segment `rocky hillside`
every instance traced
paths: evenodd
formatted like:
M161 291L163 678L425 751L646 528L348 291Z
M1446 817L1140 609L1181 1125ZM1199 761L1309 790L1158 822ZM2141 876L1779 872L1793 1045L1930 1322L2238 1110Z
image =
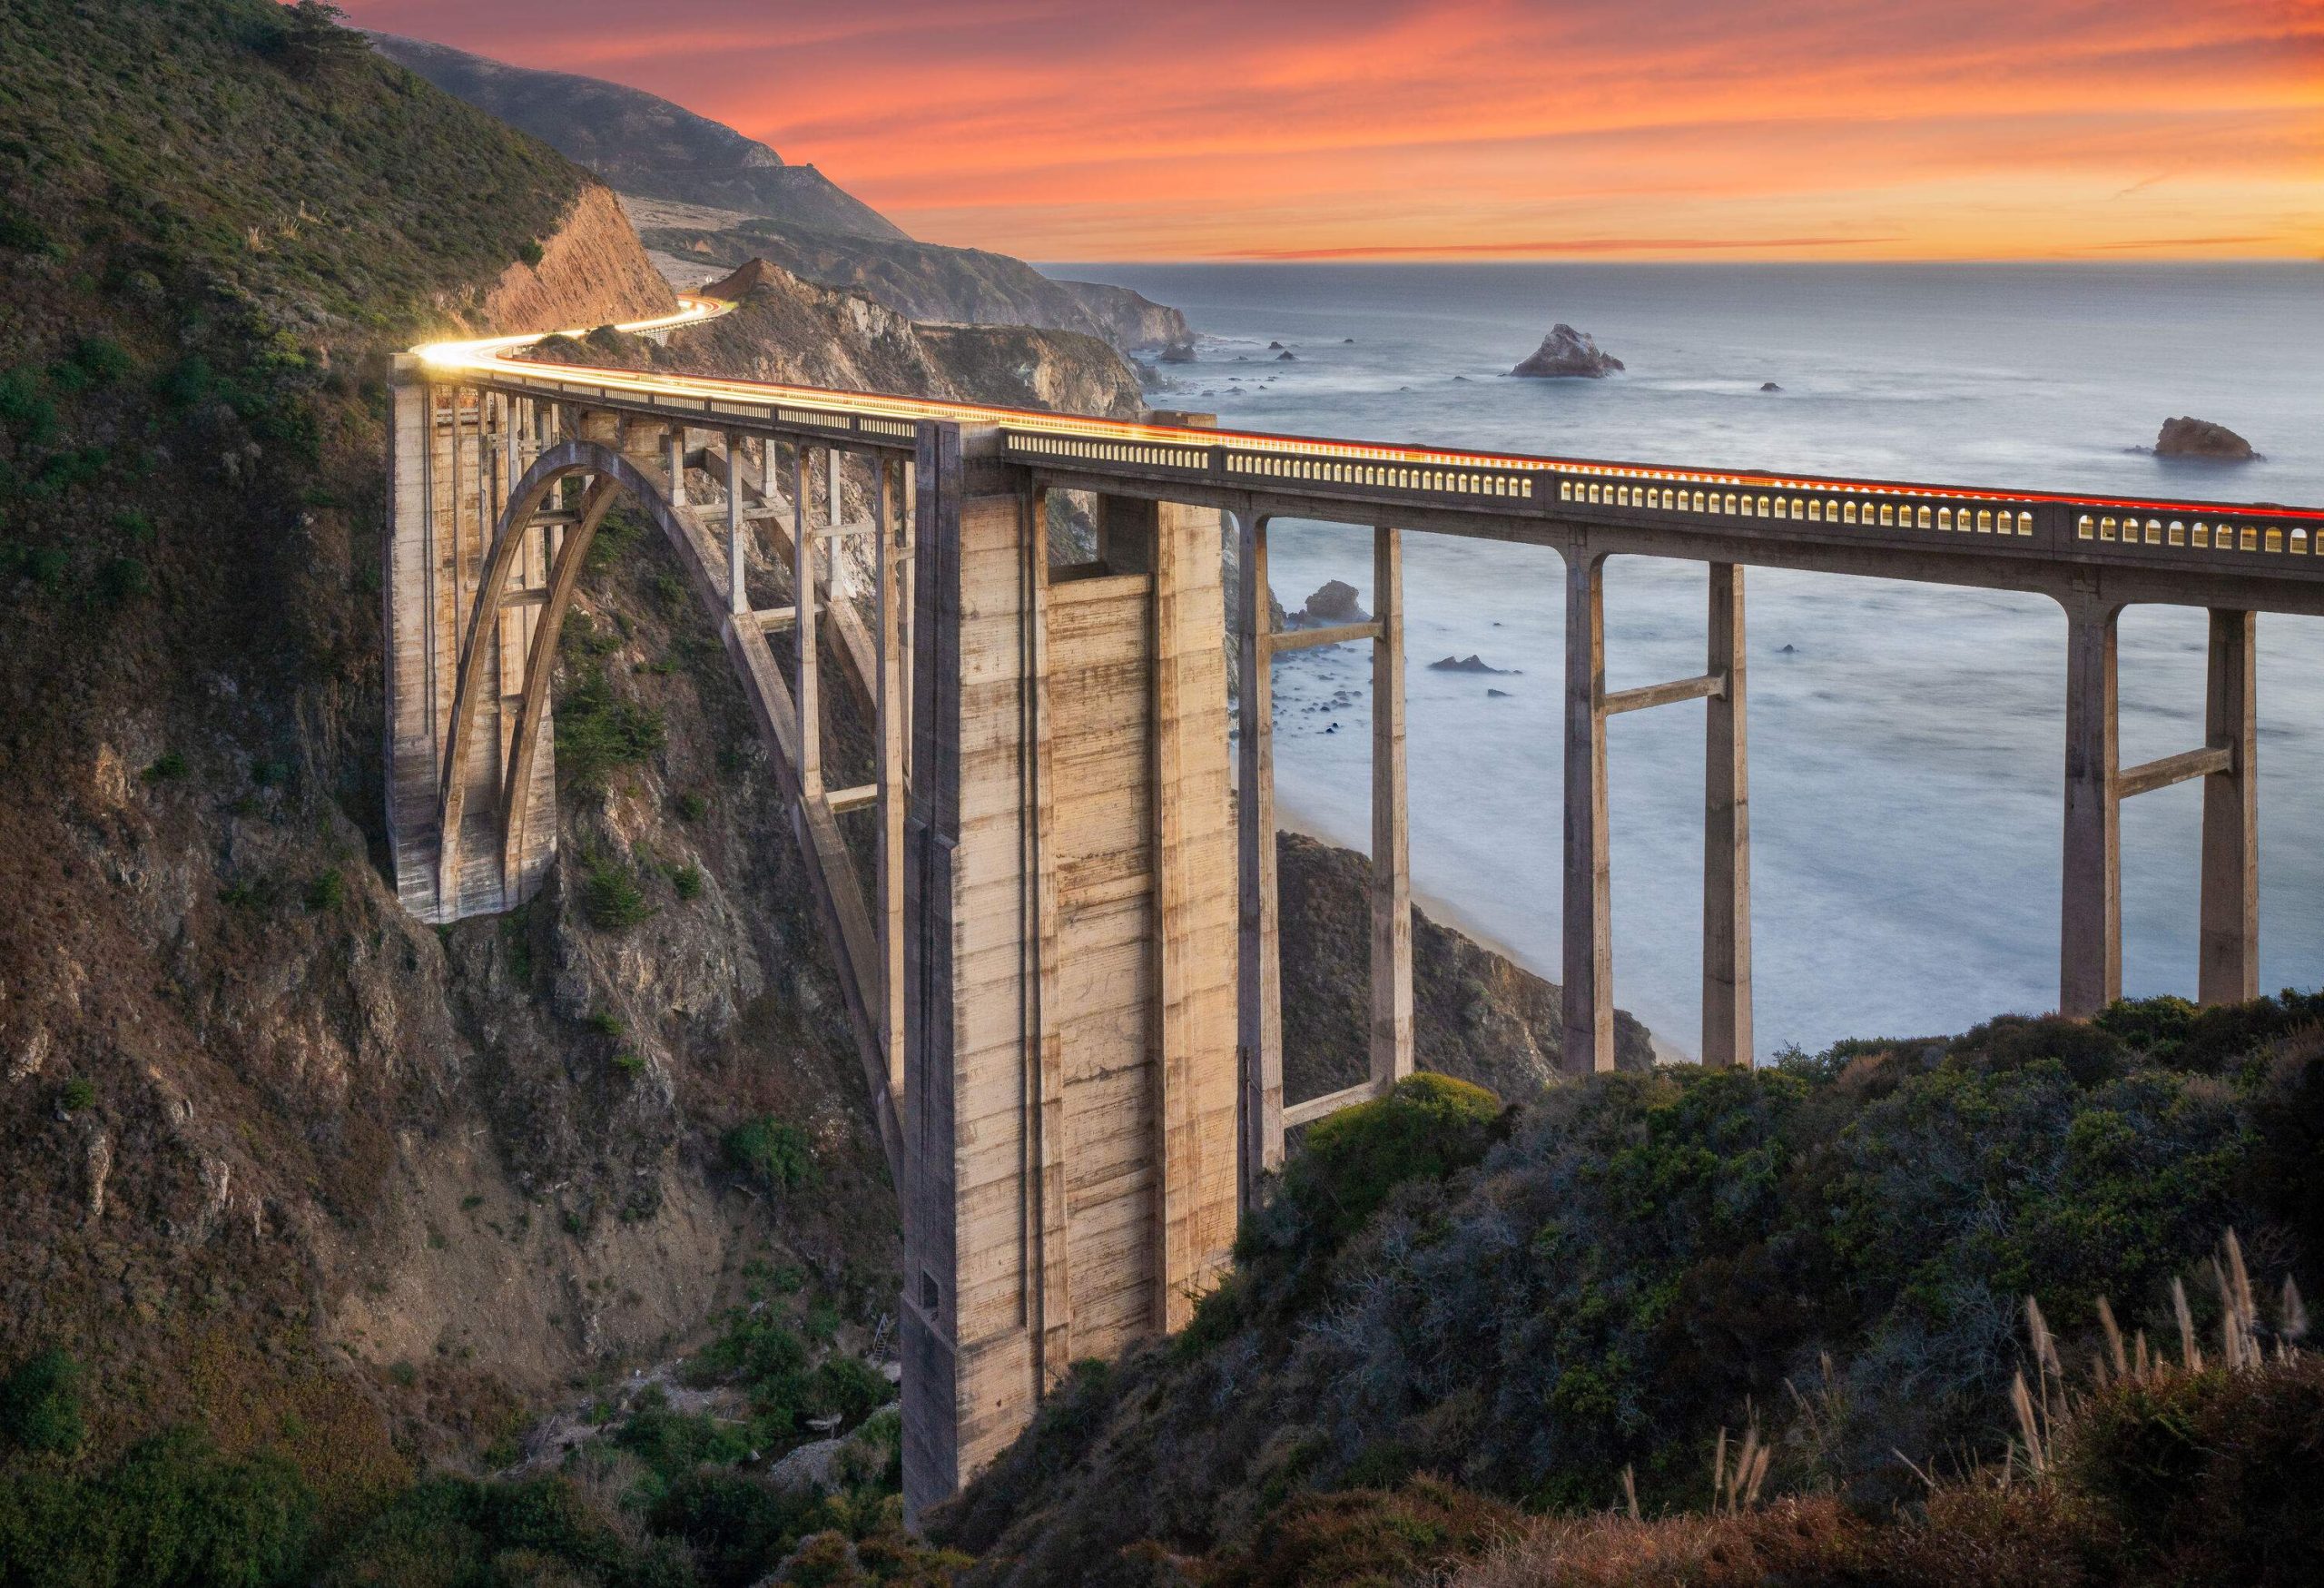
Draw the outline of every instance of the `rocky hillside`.
M555 342L539 356L630 368L684 370L839 389L922 396L1123 418L1143 411L1139 383L1127 362L1097 337L1021 327L922 325L873 300L803 280L764 261L753 261L701 291L738 302L736 311L701 325L683 328L657 342L601 330L583 343Z
M796 1271L788 1307L825 1309L831 1350L865 1347L893 1290L893 1226L833 988L766 777L714 638L671 602L653 544L593 569L558 691L566 868L529 912L438 932L410 922L380 879L379 596L384 355L430 332L637 317L669 301L604 188L549 150L441 94L333 30L261 0L7 2L0 80L0 1367L54 1347L85 1370L90 1453L173 1422L204 1427L231 1452L275 1447L331 1496L401 1480L432 1452L474 1455L518 1431L522 1406L700 1335L759 1272Z
M517 67L426 41L378 33L370 35L379 51L451 94L544 142L624 192L736 211L815 231L901 240L906 233L809 166L788 164L766 144L654 94L597 78Z
M1021 324L1098 336L1124 351L1166 348L1188 341L1192 333L1181 313L1123 287L1050 279L1019 260L989 252L917 242L836 236L735 215L697 213L640 216L640 235L661 256L707 271L731 269L754 258L764 258L800 277L873 299L918 321L970 324Z
M872 299L914 321L1028 326L1099 336L1123 350L1166 348L1191 339L1183 316L1124 287L1051 280L1020 261L988 252L918 242L807 166L788 165L763 143L650 94L597 79L513 66L432 43L374 34L377 48L452 94L539 138L605 178L629 201L639 232L686 287L763 257L803 279Z

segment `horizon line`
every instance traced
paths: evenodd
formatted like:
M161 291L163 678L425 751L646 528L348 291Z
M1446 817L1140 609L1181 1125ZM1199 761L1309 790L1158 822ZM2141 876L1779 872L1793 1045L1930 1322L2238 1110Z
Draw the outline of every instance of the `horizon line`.
M2093 255L1946 256L1844 259L1817 256L1706 260L1680 256L1562 253L1478 255L1416 249L1409 251L1337 250L1311 252L1262 252L1030 259L1038 264L1157 266L1239 264L1318 264L1340 266L1448 263L1495 266L1570 263L1737 268L1801 265L1837 269L2024 266L2107 266L2129 268L2160 265L2324 266L2324 254L2175 254L2127 257L2121 252Z

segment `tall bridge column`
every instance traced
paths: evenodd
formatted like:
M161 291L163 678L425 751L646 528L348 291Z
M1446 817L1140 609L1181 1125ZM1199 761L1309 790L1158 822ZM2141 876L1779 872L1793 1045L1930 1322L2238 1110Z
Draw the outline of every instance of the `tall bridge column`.
M1744 571L1735 564L1713 563L1709 567L1708 674L1723 686L1707 697L1701 1061L1708 1067L1753 1063L1750 871L1747 739Z
M914 744L906 844L906 1287L903 1336L905 1496L912 1512L950 1493L1019 1433L1069 1362L1179 1325L1228 1259L1236 1214L1235 1014L1236 876L1229 822L1216 513L1164 504L1153 510L1133 570L1100 565L1051 579L1041 492L1029 474L1000 464L995 434L926 425L916 469Z
M2120 875L2117 626L2121 607L2085 597L2068 606L2063 856L2062 887L2060 1012L2086 1019L2121 996Z
M1370 1080L1382 1095L1413 1070L1413 1004L1405 720L1405 690L1401 532L1384 526L1374 529L1372 788L1371 986Z
M1566 647L1563 844L1564 866L1562 952L1565 1068L1573 1074L1614 1068L1604 670L1603 555L1577 543L1566 552Z
M2061 1013L2085 1019L2122 996L2120 802L2200 777L2203 787L2198 991L2205 1004L2247 1001L2258 993L2255 618L2248 609L2211 610L2205 745L2125 769L2119 765L2117 631L2121 606L2086 598L2070 604L2064 851L2063 884Z
M2210 613L2206 743L2210 749L2227 752L2228 765L2204 779L2199 998L2205 1004L2247 1001L2259 996L2258 940L2255 614L2249 611L2212 609Z
M1241 1072L1240 1199L1246 1209L1258 1207L1266 1178L1281 1169L1285 1143L1278 865L1274 794L1272 674L1272 617L1266 520L1248 509L1238 518L1238 768L1236 787L1238 838L1238 1061Z

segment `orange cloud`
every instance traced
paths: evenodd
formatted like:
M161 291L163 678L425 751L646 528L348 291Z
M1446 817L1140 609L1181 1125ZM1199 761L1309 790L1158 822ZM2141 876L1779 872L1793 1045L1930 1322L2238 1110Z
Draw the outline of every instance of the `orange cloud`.
M772 16L744 0L695 0L676 21L610 0L350 0L357 20L527 64L605 75L665 94L813 163L921 237L1043 258L1682 256L1709 249L1765 258L2062 257L2145 252L2300 257L2324 252L2324 0L1867 0L1807 7L1789 0L1291 0L1265 6L1206 0L1118 11L1066 0L898 0L875 9Z

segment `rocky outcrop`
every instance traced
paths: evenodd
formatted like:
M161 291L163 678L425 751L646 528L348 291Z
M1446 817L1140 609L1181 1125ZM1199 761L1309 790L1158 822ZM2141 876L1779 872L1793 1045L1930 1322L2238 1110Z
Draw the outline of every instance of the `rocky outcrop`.
M800 279L779 266L760 259L703 291L737 302L739 308L720 319L674 332L662 343L599 333L588 342L544 345L539 356L635 368L663 368L775 381L1130 418L1145 411L1136 373L1109 345L1092 336L1009 326L922 325L871 299Z
M2153 450L2157 456L2201 459L2222 461L2250 461L2259 456L2246 439L2221 424L2190 417L2173 417L2162 425Z
M1187 348L1191 355L1191 332L1180 310L1155 302L1131 289L1112 284L1059 280L1053 283L1072 296L1090 316L1099 333L1122 350Z
M1556 324L1538 349L1509 372L1514 376L1534 378L1599 378L1625 370L1624 362L1599 350L1592 336L1562 322Z
M1370 615L1360 606L1356 588L1341 580L1332 578L1311 595L1301 611L1292 616L1291 622L1295 627L1367 622Z
M684 258L694 268L714 264L731 269L760 257L802 279L872 300L919 323L1024 325L1097 336L1125 351L1190 341L1192 333L1178 311L1156 303L1126 288L1051 280L1017 259L980 251L901 241L832 236L756 222L714 229L645 226L642 233L648 247Z
M650 261L611 191L595 183L583 187L555 232L541 242L538 261L511 262L486 294L476 320L478 329L497 332L535 331L646 319L675 309L676 301L665 279Z
M796 225L844 233L902 239L902 231L822 176L812 165L789 165L768 145L658 96L597 78L517 67L428 42L374 33L374 48L443 90L547 143L568 158L593 170L620 191L765 216Z
M1284 833L1278 845L1284 1047L1286 1097L1305 1099L1356 1083L1368 1070L1370 860L1301 834ZM1415 908L1413 913L1414 1047L1416 1066L1476 1081L1514 1102L1530 1095L1561 1074L1561 990ZM1625 1011L1616 1015L1617 1067L1638 1071L1652 1067L1652 1047L1646 1028Z

